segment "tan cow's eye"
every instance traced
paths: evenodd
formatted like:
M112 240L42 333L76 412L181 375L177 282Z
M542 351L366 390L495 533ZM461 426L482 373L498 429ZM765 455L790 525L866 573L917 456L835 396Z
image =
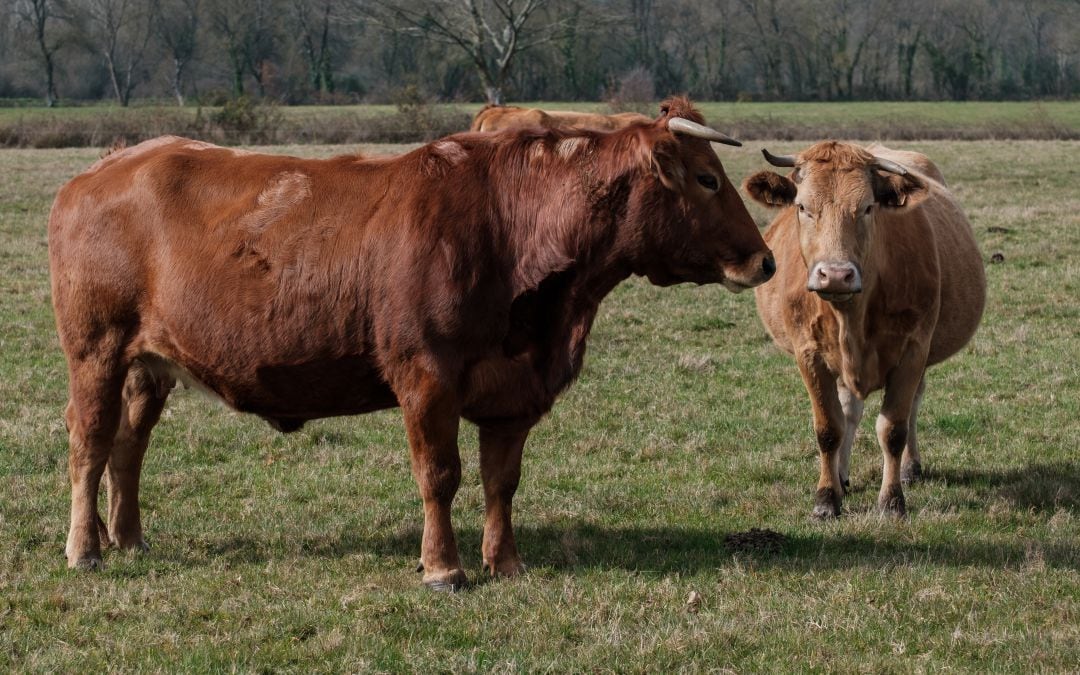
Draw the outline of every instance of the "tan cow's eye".
M869 215L872 210L873 206L873 204L869 204L866 208L864 212L865 215Z

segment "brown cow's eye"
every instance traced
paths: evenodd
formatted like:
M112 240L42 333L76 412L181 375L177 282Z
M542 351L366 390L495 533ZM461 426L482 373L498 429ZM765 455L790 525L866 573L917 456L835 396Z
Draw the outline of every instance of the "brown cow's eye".
M702 174L697 177L699 184L708 189L714 191L718 190L718 183L716 177L710 174Z
M872 211L873 205L874 204L871 204L867 206L864 213L867 215Z

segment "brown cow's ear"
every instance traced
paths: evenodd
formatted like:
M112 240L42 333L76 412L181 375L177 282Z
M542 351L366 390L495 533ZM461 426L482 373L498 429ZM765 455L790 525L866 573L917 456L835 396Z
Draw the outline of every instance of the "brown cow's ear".
M680 191L685 177L685 170L679 156L663 143L658 143L654 148L651 154L651 163L653 172L661 183L668 189L674 191Z
M783 207L793 203L797 193L797 187L791 179L771 171L761 171L750 176L744 181L743 188L754 200L763 205L770 207Z
M910 173L903 175L874 171L873 176L875 199L879 205L889 208L903 208L912 206L922 201L929 194L928 186L923 180Z

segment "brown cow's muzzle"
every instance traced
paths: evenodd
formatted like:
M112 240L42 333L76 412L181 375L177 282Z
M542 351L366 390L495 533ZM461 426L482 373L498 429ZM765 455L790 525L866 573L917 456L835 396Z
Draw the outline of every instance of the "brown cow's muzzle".
M748 262L738 266L725 266L723 284L727 289L735 293L757 286L771 279L776 270L774 255L767 249L762 252L752 256Z
M809 274L807 289L816 293L825 300L831 302L844 302L851 299L855 293L861 293L862 287L861 273L856 263L846 262L819 262L814 265Z

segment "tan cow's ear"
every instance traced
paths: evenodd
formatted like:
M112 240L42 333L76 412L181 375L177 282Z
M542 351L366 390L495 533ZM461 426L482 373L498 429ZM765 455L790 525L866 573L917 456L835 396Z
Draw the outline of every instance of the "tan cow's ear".
M910 173L899 175L891 173L874 171L873 175L875 199L879 205L888 208L906 208L918 204L927 196L929 191L926 183L915 175Z
M767 207L781 207L790 205L794 202L797 192L797 187L791 179L771 171L761 171L747 178L743 184L743 188L752 199Z
M661 183L668 189L674 191L681 191L685 176L685 170L681 160L673 147L661 142L655 145L651 154L651 161L653 172Z

